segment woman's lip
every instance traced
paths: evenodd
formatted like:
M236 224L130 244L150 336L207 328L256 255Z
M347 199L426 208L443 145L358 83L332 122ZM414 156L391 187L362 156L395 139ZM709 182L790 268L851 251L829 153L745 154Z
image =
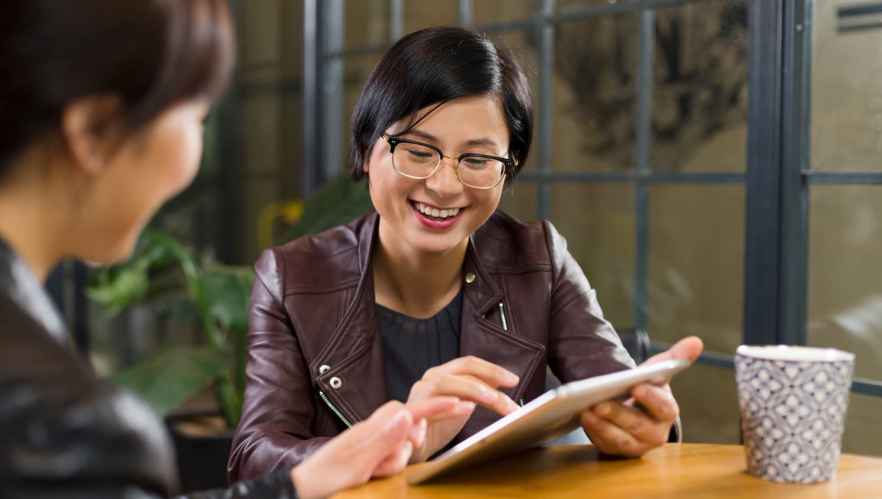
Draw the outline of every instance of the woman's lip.
M435 220L424 215L415 207L415 202L410 202L411 208L417 219L424 227L435 230L447 230L455 224L461 216L465 208L461 208L458 214L447 218L443 220Z

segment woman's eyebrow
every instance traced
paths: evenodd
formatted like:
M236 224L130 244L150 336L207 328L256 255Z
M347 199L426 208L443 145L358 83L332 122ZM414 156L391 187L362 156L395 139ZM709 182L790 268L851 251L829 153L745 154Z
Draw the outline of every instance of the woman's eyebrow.
M440 142L438 138L427 132L414 128L404 133L403 135L411 135L431 142L438 143ZM467 147L472 146L484 146L497 147L497 143L493 140L486 137L467 140L463 145Z

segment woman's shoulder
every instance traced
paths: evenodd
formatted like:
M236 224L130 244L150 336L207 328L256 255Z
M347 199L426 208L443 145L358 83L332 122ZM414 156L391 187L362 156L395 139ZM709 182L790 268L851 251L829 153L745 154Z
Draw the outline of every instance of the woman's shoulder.
M498 209L474 235L474 242L482 258L488 266L494 267L498 270L520 271L535 268L550 268L553 246L559 244L558 240L560 236L549 220L540 220L526 223Z
M376 214L371 212L347 224L336 226L318 233L305 235L278 246L271 247L262 253L255 266L258 275L265 279L271 280L278 279L277 283L289 292L298 287L304 287L311 290L328 287L332 288L351 281L357 282L360 272L360 259L367 251L367 246L376 221Z
M65 466L48 466L28 460L8 459L0 449L0 461L12 464L12 469L4 470L11 475L52 482L75 479L81 476L109 476L108 470L114 469L115 477L148 489L171 491L176 481L170 442L161 423L145 404L135 397L95 377L89 367L48 333L22 309L5 295L0 292L0 314L6 327L0 339L0 393L4 394L0 404L0 426L6 430L7 449L51 455Z

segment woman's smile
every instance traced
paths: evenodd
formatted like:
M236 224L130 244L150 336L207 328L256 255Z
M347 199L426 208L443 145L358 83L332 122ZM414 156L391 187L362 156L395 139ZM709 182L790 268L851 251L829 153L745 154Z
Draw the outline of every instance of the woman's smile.
M462 213L465 211L465 207L458 207L442 208L426 203L409 200L409 203L417 220L425 227L434 230L447 230L457 223L461 218Z

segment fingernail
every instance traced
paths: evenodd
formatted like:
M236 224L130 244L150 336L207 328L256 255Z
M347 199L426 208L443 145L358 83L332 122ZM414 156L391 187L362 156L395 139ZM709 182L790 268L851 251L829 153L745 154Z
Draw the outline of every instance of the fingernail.
M519 410L520 408L520 406L514 402L513 401L509 401L509 412L513 412Z
M476 408L476 403L471 401L462 401L458 402L455 408L455 412L459 414L464 414L472 412Z
M425 430L426 419L420 419L419 423L412 426L409 432L409 439L414 442L419 443L421 440L422 434Z
M508 372L508 378L511 383L518 383L519 381L519 376L515 375L514 373Z
M610 414L611 409L609 405L610 404L602 403L595 408L595 413L599 416L604 417Z
M401 410L391 417L388 423L382 428L386 431L393 431L400 426L404 424L409 417L409 412L405 410Z

